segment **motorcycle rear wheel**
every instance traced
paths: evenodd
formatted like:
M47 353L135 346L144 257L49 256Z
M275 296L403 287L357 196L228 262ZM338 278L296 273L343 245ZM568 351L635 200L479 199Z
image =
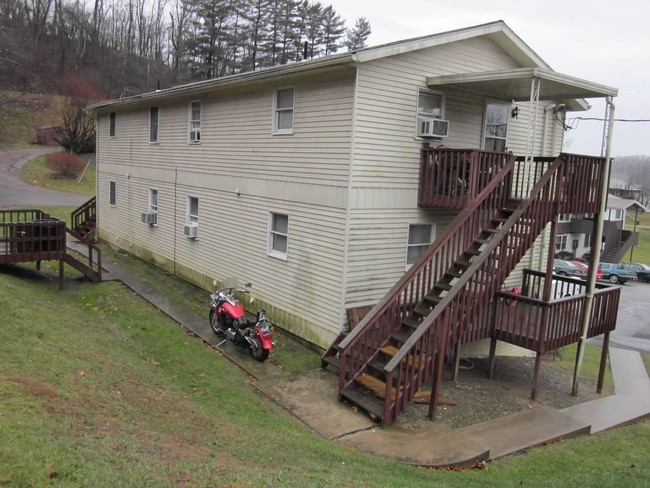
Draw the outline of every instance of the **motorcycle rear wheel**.
M211 310L209 314L209 319L210 325L215 334L219 336L223 336L224 332L221 327L219 323L218 316L216 312L216 310Z
M263 362L268 358L269 352L268 350L262 348L258 340L256 339L251 339L252 343L249 346L249 353L256 361Z

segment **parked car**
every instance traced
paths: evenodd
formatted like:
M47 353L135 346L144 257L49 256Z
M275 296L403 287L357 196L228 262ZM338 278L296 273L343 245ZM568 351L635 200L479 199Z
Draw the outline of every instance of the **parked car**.
M590 267L586 264L580 261L572 260L571 262L583 268L587 273ZM596 274L596 279L603 279L602 269L598 268L597 267Z
M623 264L609 263L605 263L601 262L599 265L599 269L601 269L603 274L603 279L608 280L612 283L618 283L623 284L630 280L635 280L637 277L636 272L625 268Z
M554 259L553 268L553 272L561 276L571 276L581 278L586 278L588 270L570 261L563 260L559 259Z
M644 282L650 282L650 266L640 263L621 263L625 268L634 272L635 272L638 280Z

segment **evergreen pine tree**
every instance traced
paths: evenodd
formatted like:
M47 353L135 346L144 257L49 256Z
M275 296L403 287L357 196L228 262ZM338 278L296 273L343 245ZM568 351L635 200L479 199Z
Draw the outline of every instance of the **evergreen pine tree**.
M355 25L353 29L347 29L346 34L346 39L344 43L348 51L353 51L366 46L367 39L372 32L370 24L365 17L361 17L356 20Z

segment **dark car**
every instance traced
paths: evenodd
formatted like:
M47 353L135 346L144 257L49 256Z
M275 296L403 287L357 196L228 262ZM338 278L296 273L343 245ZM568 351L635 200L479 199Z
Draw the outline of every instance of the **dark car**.
M623 284L628 281L637 279L637 275L636 272L629 269L626 269L624 264L606 263L601 262L599 265L599 269L601 269L603 274L603 279L608 280L612 283L618 283Z
M587 269L584 268L570 261L563 260L559 259L554 259L553 268L554 273L563 276L571 276L575 277L584 278L587 276Z
M634 272L638 280L644 282L650 282L650 266L640 263L621 263L625 268Z

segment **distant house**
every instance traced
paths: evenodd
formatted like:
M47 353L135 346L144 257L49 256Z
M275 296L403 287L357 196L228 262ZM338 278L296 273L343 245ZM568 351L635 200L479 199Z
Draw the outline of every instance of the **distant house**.
M257 306L265 307L275 323L316 344L326 347L347 325L347 309L377 303L460 214L466 203L439 206L422 201L423 164L437 147L468 148L503 154L513 153L529 164L533 156L556 157L561 151L564 133L558 123L568 112L588 109L584 98L615 96L617 90L555 72L502 21L216 79L189 84L90 106L97 119L97 209L98 237L208 289L215 279L236 276L253 283ZM469 187L469 172L437 177L450 198L481 187ZM546 235L522 257L518 268L539 268L547 256ZM507 283L518 283L521 273L515 272ZM489 178L493 168L486 168L484 178Z
M604 222L601 246L601 261L608 262L619 262L631 247L638 244L639 232L623 229L629 215L633 223L636 219L639 212L645 212L646 208L635 200L623 199L610 194L608 198L607 209L604 215ZM555 246L555 256L564 259L587 259L592 251L592 232L594 218L593 214L560 214L558 222L558 227Z
M60 126L47 126L35 129L34 134L34 140L35 144L42 145L58 145L57 139L59 135L64 128Z

